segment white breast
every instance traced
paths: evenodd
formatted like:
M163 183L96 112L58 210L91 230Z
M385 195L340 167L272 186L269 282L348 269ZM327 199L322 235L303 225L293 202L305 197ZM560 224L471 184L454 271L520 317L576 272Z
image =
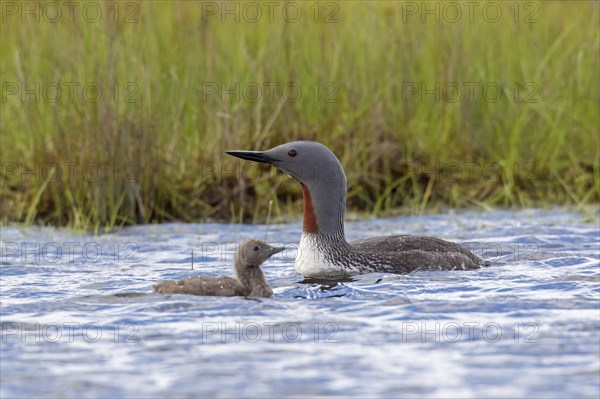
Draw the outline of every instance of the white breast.
M345 274L341 268L327 261L323 252L321 252L315 242L315 238L303 233L295 262L295 268L296 272L306 277L328 277Z

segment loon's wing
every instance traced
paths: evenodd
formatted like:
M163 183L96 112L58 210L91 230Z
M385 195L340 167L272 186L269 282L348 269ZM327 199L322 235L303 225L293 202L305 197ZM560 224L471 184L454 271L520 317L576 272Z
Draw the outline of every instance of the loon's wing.
M229 277L220 277L216 278L196 276L176 281L166 280L154 286L155 292L165 294L187 294L205 296L234 296L245 295L243 288L237 280Z
M437 253L440 258L445 258L452 253L456 256L461 255L467 258L470 262L469 268L479 268L482 264L482 260L467 249L458 244L432 237L404 235L396 235L392 236L386 236L372 237L351 242L351 246L359 251L374 252L386 252L395 253L400 252L409 254L415 254L420 252L428 254Z

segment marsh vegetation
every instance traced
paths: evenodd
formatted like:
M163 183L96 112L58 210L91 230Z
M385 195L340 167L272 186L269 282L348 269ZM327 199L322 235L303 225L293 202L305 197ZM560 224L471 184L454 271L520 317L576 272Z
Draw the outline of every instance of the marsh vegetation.
M226 149L265 149L284 142L302 139L319 140L338 154L348 176L350 210L379 215L402 212L419 213L444 207L524 207L557 204L586 205L600 200L599 112L599 5L595 2L541 2L503 3L497 19L482 13L483 1L471 16L463 9L461 18L442 9L437 17L407 8L407 2L357 2L293 3L302 13L293 19L276 8L270 16L264 8L260 17L242 3L233 15L223 13L223 2L106 2L103 16L95 21L76 11L72 20L65 14L56 22L4 10L1 32L0 69L2 74L0 215L2 221L63 225L96 230L129 224L181 220L255 221L265 219L269 201L274 200L273 215L278 221L299 213L300 188L280 173L245 165L223 154Z

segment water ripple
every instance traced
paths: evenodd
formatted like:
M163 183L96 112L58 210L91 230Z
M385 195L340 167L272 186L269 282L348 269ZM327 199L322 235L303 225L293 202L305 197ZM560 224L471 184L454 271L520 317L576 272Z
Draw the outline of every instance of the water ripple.
M173 224L129 227L120 232L95 237L61 229L13 226L2 227L0 270L2 354L0 397L127 397L280 397L287 396L390 397L598 397L600 393L600 234L597 223L583 223L581 215L563 211L528 210L519 212L502 211L369 220L347 225L349 241L371 235L408 234L430 235L461 242L491 262L493 266L469 272L418 272L406 275L372 273L341 282L311 281L294 274L293 263L300 234L299 224L270 226L270 240L289 247L262 268L276 295L273 299L216 298L152 294L152 285L158 281L197 275L229 275L237 242L264 236L264 226L205 224ZM190 267L194 248L194 271Z

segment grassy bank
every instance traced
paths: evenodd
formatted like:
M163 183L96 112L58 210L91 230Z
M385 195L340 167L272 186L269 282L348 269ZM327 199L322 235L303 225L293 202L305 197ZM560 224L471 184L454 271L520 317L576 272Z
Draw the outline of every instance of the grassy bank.
M21 9L2 9L0 72L2 76L0 218L3 223L14 221L96 229L127 224L176 220L201 221L210 218L231 221L252 221L264 219L271 199L276 219L299 213L300 188L279 173L240 162L223 154L226 149L265 149L290 140L311 139L325 143L338 155L348 174L350 209L378 214L402 211L419 212L437 207L514 206L597 203L600 199L599 112L599 4L595 2L545 2L501 3L500 18L482 1L470 17L466 7L460 16L439 2L439 15L422 15L423 2L359 2L321 3L277 2L272 14L262 2L260 13L240 2L157 1L153 2L97 3L104 15L96 21L95 9L74 9L72 21L66 8L56 23L51 9L41 10L38 23Z

